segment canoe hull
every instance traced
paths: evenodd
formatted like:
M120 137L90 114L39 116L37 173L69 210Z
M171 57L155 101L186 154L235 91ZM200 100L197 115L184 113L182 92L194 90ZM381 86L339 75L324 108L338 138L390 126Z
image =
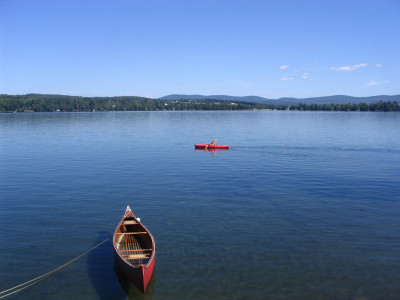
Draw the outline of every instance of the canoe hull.
M132 283L140 290L144 293L152 277L155 265L155 255L151 263L146 267L142 266L138 267L133 267L129 264L127 264L125 260L120 256L116 250L114 250L115 261L118 265L119 269L128 280Z
M229 149L229 146L227 145L220 145L204 144L195 144L195 149Z
M123 275L143 292L145 292L154 271L156 258L156 249L154 239L150 232L140 221L140 219L136 218L128 206L123 218L121 220L116 229L113 237L113 241L115 261ZM134 240L135 248L128 247Z

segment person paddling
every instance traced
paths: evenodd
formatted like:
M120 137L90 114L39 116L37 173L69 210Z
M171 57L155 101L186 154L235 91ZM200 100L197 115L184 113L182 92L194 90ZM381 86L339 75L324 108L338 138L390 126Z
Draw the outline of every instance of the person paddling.
M216 145L216 141L217 139L213 140L212 140L210 144L214 146Z

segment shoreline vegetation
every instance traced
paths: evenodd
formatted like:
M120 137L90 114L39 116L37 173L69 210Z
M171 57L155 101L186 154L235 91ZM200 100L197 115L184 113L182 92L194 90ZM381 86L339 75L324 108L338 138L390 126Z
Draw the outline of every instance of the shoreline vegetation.
M305 104L299 103L298 105L278 104L267 104L255 102L223 100L215 99L189 99L171 100L155 99L131 96L109 97L87 97L56 95L37 94L17 95L10 95L2 94L0 97L0 113L35 112L79 112L102 111L171 111L175 110L179 111L206 110L282 110L305 111L362 111L385 112L396 112L400 111L400 102L396 101L392 102L386 102L380 101L376 103L316 104Z

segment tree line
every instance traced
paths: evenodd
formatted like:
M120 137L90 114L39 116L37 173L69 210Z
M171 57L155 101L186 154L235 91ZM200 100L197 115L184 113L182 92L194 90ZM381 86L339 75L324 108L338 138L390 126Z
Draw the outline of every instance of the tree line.
M198 99L164 100L130 96L122 97L81 97L57 95L30 94L24 95L3 95L0 95L0 112L6 113L13 112L74 112L97 111L140 111L179 110L252 110L256 109L281 110L316 111L383 111L387 112L394 111L400 111L400 103L396 101L392 102L381 102L369 104L365 103L355 104L350 103L346 104L311 104L287 105L265 104L253 102L221 100L215 99Z
M355 104L351 103L343 104L314 104L308 105L304 104L300 104L292 109L298 110L319 111L378 111L385 112L400 111L400 102L395 101L393 102L385 102L381 101L376 103L363 103Z

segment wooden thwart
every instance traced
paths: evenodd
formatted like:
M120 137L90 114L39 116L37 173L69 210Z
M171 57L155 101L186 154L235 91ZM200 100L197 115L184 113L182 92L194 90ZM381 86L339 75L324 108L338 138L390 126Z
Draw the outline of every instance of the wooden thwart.
M145 259L149 258L148 254L130 254L128 255L122 255L124 258L129 259Z

